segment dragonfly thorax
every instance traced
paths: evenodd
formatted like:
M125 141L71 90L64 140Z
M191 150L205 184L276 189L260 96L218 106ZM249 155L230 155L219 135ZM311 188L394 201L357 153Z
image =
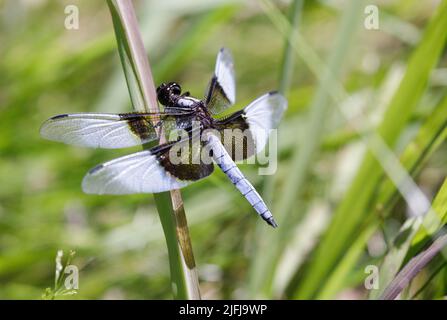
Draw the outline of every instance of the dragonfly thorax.
M157 89L157 95L159 102L165 106L165 111L169 113L188 112L193 112L195 120L200 122L202 128L209 128L213 126L214 122L203 101L194 97L190 96L189 92L181 93L181 89L180 85L174 82L168 83L162 83Z
M185 108L196 109L199 105L201 102L201 100L188 96L187 96L181 95L183 96L179 96L176 101L174 107L179 108Z

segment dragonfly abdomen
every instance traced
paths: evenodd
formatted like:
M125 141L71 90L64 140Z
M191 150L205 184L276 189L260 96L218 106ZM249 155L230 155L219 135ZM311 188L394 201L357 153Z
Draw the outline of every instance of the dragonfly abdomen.
M216 136L209 134L208 139L208 146L212 149L213 158L216 163L256 211L261 217L264 220L273 227L278 227L270 211L261 197L250 182L245 177L230 156L220 141Z

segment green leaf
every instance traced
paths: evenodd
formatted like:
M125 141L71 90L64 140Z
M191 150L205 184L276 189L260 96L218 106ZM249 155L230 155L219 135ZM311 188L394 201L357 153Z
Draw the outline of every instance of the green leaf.
M418 274L447 244L447 235L442 235L433 242L430 247L420 253L412 258L399 273L391 282L384 291L380 298L384 300L391 300L396 298L409 284Z
M371 299L377 299L383 292L383 291L394 278L397 274L403 262L407 252L411 244L412 239L421 224L421 218L409 218L403 225L400 231L394 240L393 245L385 257L379 269L379 289L371 291L370 296Z
M388 178L375 187L379 190L379 195L375 203L375 208L370 210L369 214L365 219L365 230L353 238L352 243L340 264L335 268L327 282L325 282L318 295L319 298L325 298L334 297L329 294L335 294L337 290L343 288L343 278L338 275L342 272L339 269L345 270L345 274L354 268L358 261L360 254L354 258L350 251L358 252L364 249L369 238L364 234L368 234L368 230L375 230L379 224L378 216L385 218L389 215L394 204L398 200L399 195L393 182ZM415 175L426 161L441 144L447 136L447 119L445 116L447 113L447 96L433 111L431 115L427 118L417 134L405 149L400 158L400 161L406 170ZM379 287L383 289L397 272L404 260L408 247L406 245L404 249L396 250L392 248L386 259L393 261L395 266L392 270L385 265L380 268L381 273L380 278L383 281ZM375 290L371 292L371 298L377 298L380 293ZM408 237L407 241L411 242L413 237ZM399 257L390 257L395 255L399 255Z
M153 112L158 110L157 98L151 70L138 27L135 13L131 1L107 0L111 12L117 40L120 56L133 106L136 111ZM178 299L200 299L200 294L193 254L181 195L178 190L172 190L169 198L169 193L154 194L154 197L165 235L169 257L173 296ZM178 219L182 220L180 225Z
M421 228L419 229L412 242L411 252L415 252L426 244L430 239L434 237L437 232L447 223L447 178L442 185L435 198L432 205L432 210L430 210L424 218Z
M358 238L346 252L343 260L338 264L336 269L332 272L330 276L316 297L316 299L330 299L334 297L340 290L344 288L346 282L348 277L352 271L353 267L357 262L363 253L364 251L364 245L374 232L377 226L376 224L371 224L368 228L362 231Z
M281 228L281 232L272 233L262 236L263 241L268 244L270 248L268 252L264 252L264 247L260 243L259 250L263 252L258 252L253 265L251 284L251 293L269 297L272 289L272 281L279 257L294 226L297 219L294 215L297 211L295 207L301 206L297 201L297 195L300 195L304 188L311 164L322 142L323 133L322 126L323 120L330 111L330 93L337 84L338 79L342 71L342 67L357 30L356 25L360 22L359 13L363 1L354 0L349 3L348 8L343 15L340 29L334 43L334 47L328 59L328 66L323 73L318 75L320 82L317 92L310 106L306 121L306 126L303 130L307 134L295 142L292 159L293 166L291 168L277 204L273 211ZM318 60L314 59L313 53L306 52L304 47L298 49L295 45L295 50L301 54L305 54L308 62L313 71L320 70ZM274 11L276 8L271 9L270 1L264 1L268 6L269 13L273 22L279 27L284 23L283 16ZM297 30L295 35L300 36Z
M383 170L372 153L368 151L345 197L336 210L332 223L319 246L312 261L306 270L303 280L296 293L295 298L310 298L314 296L336 265L342 258L358 228L369 211L369 206L375 195L376 186L383 174ZM419 45L409 60L406 73L385 114L383 120L378 129L378 133L389 146L393 146L413 112L423 93L431 72L443 50L447 34L447 1L442 1L426 29Z

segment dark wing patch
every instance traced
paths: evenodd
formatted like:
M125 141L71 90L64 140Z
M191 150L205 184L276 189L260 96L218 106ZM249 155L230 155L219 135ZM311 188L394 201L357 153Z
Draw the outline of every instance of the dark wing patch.
M124 114L119 114L120 118L128 122L129 127L133 133L139 137L142 141L147 142L151 141L155 139L159 136L159 131L163 123L163 122L168 123L168 121L176 121L170 116L165 116L161 115L153 116L147 116L142 114L134 113L128 113Z
M280 93L272 91L259 97L242 110L231 115L221 120L217 121L217 128L221 131L227 129L239 129L244 132L244 136L238 138L234 141L228 140L222 142L227 150L235 161L247 158L262 151L266 146L270 134L270 130L277 128L280 120L287 107L287 100ZM235 151L243 150L242 156L234 155L230 153ZM233 134L237 137L237 133Z
M167 143L155 147L150 150L152 154L156 157L160 165L171 175L178 179L185 181L196 181L210 175L214 171L214 166L211 161L204 162L201 156L204 144L199 142L193 142L189 139L185 141Z
M235 103L236 94L234 64L231 52L227 49L222 47L217 56L214 74L209 84L205 97L206 106L211 113L215 115L220 113Z
M221 136L221 141L224 146L234 161L240 161L248 158L255 154L255 143L253 137L246 119L245 111L241 110L241 111L236 112L229 116L216 122L216 127L219 131Z
M70 116L67 114L59 114L61 115L57 115L49 119L54 120L64 118Z
M219 83L215 75L211 80L209 86L208 93L206 94L206 98L205 102L208 109L211 113L215 115L220 113L231 106L232 104L228 97L226 95L222 87Z
M42 137L51 140L79 146L101 148L121 148L134 146L149 142L158 138L161 127L168 136L173 136L172 131L178 129L177 124L190 123L194 116L192 112L174 113L160 113L137 113L115 114L97 114L93 113L67 114L56 116L46 121L42 126L40 130Z
M120 114L120 117L128 122L129 127L136 135L140 137L142 141L151 141L159 137L160 130L162 129L166 137L172 137L175 141L177 136L179 136L181 130L190 131L192 126L192 121L194 121L196 116L192 111L186 111L184 112L177 112L161 113L156 116L149 116L142 114L134 113Z

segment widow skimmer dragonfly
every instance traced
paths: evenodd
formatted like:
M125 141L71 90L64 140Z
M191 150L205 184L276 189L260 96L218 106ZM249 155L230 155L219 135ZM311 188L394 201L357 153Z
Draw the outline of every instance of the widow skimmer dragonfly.
M90 170L84 178L82 184L83 192L91 194L115 194L156 193L184 187L189 184L210 175L214 169L213 161L172 161L174 156L179 154L173 150L199 137L201 149L205 149L213 160L228 177L261 217L273 227L277 227L275 220L261 197L235 164L235 161L243 160L263 150L267 142L269 130L276 128L287 105L286 99L279 92L270 92L259 97L243 109L225 117L214 118L219 114L234 104L236 95L234 65L231 53L223 47L218 54L214 73L203 100L192 97L188 92L182 94L180 85L174 82L161 84L157 89L157 99L164 107L163 112L149 113L134 113L112 114L86 113L56 115L48 120L42 125L40 133L43 138L79 146L98 148L124 148L147 143L160 138L161 131L168 135L177 130L187 132L186 136L160 144L150 149L124 156L99 165ZM230 130L242 130L245 135L224 139L206 131L210 129L218 133ZM192 160L194 152L185 153L187 159ZM235 155L236 148L243 149L243 154Z

